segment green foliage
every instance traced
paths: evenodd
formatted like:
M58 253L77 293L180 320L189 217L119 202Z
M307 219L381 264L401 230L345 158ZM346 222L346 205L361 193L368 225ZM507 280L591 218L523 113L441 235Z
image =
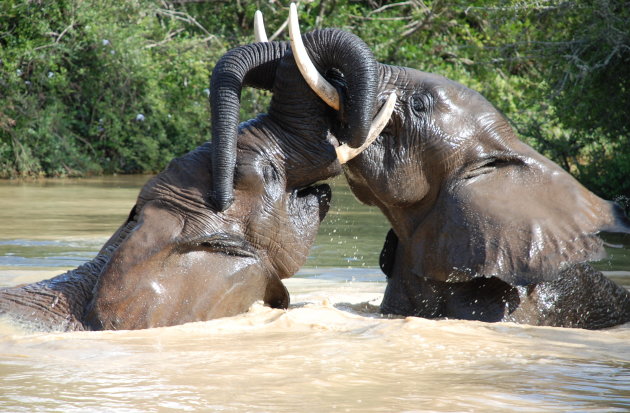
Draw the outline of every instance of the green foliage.
M234 2L205 1L135 0L120 2L109 0L3 0L0 4L0 177L157 171L172 158L210 138L207 98L208 78L217 59L230 48L252 41L252 21L257 8L263 12L269 37L285 23L289 0L242 0ZM630 195L630 127L627 116L630 99L630 1L618 0L556 0L524 2L520 0L416 0L391 2L372 0L317 0L299 2L302 30L334 26L354 32L368 43L379 61L439 73L479 91L508 116L523 139L578 177L590 189L607 198ZM270 96L266 92L243 90L241 118L246 120L265 110ZM276 32L277 40L287 40L287 30Z
M485 93L491 100L506 112L523 138L539 150L577 176L580 181L596 193L608 198L630 195L630 144L630 124L627 117L630 100L630 2L615 0L571 0L525 3L517 1L503 1L499 7L475 7L472 11L484 22L488 40L477 54L491 64L479 65L482 72L502 72L513 89L512 96L520 100L513 106L503 94ZM496 88L497 83L490 83L491 88Z
M187 32L190 24L163 13L150 1L143 0L120 2L102 0L82 1L29 1L11 0L0 3L0 175L5 177L44 174L53 176L108 172L143 172L160 170L172 157L183 153L209 138L207 97L208 79L212 65L227 49L216 37L199 38ZM169 41L176 35L178 41Z

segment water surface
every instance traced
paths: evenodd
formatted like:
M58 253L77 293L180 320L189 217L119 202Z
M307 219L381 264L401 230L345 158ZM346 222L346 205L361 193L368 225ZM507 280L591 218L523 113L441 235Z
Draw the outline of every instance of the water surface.
M137 331L63 333L36 333L24 331L5 321L0 321L0 411L106 411L143 412L176 410L281 412L460 411L628 411L630 407L630 325L599 331L522 326L506 323L487 324L478 322L381 317L377 312L385 286L384 277L378 268L378 255L389 225L376 210L357 204L343 181L337 181L333 190L333 205L305 267L296 277L285 281L293 303L287 312L257 305L241 316L179 326ZM11 285L50 277L90 259L126 217L146 176L69 180L50 180L27 183L0 182L0 285ZM608 250L612 258L597 265L620 284L630 286L630 252L627 237L607 237L608 242L627 246Z

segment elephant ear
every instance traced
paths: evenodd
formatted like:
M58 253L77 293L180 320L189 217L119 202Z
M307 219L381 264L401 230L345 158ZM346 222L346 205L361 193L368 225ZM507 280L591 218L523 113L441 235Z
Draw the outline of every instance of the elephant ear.
M562 270L571 264L605 258L603 242L596 234L601 231L630 233L630 223L618 205L598 197L579 184L572 176L525 144L517 141L509 152L489 157L463 169L441 191L435 207L414 235L413 245L418 247L414 255L413 273L443 281L462 281L481 276L495 276L513 285L527 285L555 279Z

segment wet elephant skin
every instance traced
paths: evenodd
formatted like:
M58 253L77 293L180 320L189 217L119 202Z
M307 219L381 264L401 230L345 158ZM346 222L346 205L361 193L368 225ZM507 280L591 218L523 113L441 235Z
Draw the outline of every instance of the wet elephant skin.
M362 202L379 207L392 225L381 254L381 267L387 276L388 284L382 306L383 313L429 317L447 317L491 321L513 321L531 324L591 328L602 328L630 321L630 294L584 263L604 257L603 241L596 235L601 231L630 233L630 223L617 204L598 198L557 165L518 139L504 116L478 93L441 76L402 67L379 65L379 101L392 92L397 93L397 105L388 125L374 143L343 168L355 196Z
M243 141L239 159L242 178L235 191L235 200L231 208L221 213L215 212L206 195L211 188L211 177L208 166L211 161L212 145L206 144L180 158L173 160L166 170L149 181L142 189L127 221L106 244L95 259L70 272L42 282L0 290L0 310L29 327L42 330L133 329L165 326L232 315L246 311L256 301L263 301L272 307L287 308L290 297L280 280L294 274L305 260L318 228L328 209L331 189L325 184L296 189L286 188L284 174L266 174L252 165L273 165L280 170L281 165L265 151L251 150L251 146Z
M342 173L335 154L338 138L358 144L370 125L377 82L374 62L366 45L356 37L338 30L322 30L303 36L320 70L330 71L344 99L342 114L332 111L311 91L300 76L287 43L256 44L239 47L227 53L216 65L211 80L212 141L175 160L161 173L144 186L127 221L103 248L94 260L69 273L39 283L0 290L0 311L36 328L65 330L80 329L135 329L170 325L231 315L247 310L254 301L261 300L271 306L285 308L290 300L281 280L294 274L304 262L320 223L328 209L330 190L328 186L312 184ZM268 112L238 126L240 90L244 85L272 90L273 96ZM343 72L360 67L367 67L356 74ZM336 137L329 132L336 124ZM359 53L339 53L357 49Z

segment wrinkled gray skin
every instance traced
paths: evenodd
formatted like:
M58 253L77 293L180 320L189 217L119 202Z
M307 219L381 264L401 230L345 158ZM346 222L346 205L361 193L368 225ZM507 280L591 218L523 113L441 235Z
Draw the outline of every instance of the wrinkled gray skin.
M233 207L223 213L217 213L205 198L211 185L208 170L212 149L207 143L184 157L172 161L168 168L143 187L128 220L103 248L95 259L70 272L42 282L0 290L0 313L4 312L28 327L41 330L64 330L137 329L172 325L233 315L246 311L258 299L273 307L286 309L290 297L280 280L292 276L305 261L320 223L328 209L330 189L323 185L298 190L285 188L284 173L262 177L258 164L263 163L282 171L282 166L269 143L252 145L253 141L246 141L239 149L239 169L250 173L248 180L237 183Z
M281 129L302 136L296 143L305 163L313 167L304 174L290 174L296 182L309 178L331 176L341 171L330 149L343 141L356 148L367 131L366 123L390 94L395 91L399 101L387 127L369 148L343 168L357 199L380 208L392 225L381 255L381 265L389 280L381 310L385 313L431 317L446 317L572 327L601 328L630 321L630 294L582 262L603 257L602 241L596 236L599 231L630 232L630 225L617 206L594 196L558 166L518 140L504 117L479 94L441 76L376 63L360 42L336 47L341 56L355 55L340 73L323 64L317 38L306 38L308 52L320 72L339 89L343 104L339 114L320 106L324 104L303 83L291 58L256 76L235 76L237 83L269 88L269 82L276 82L269 117L279 128L266 136L272 142ZM216 190L213 196L221 210L230 206L231 169L235 156L230 150L235 122L231 121L217 134L224 143L215 154L224 166L214 172ZM238 116L238 101L222 97L219 105L225 110L217 118L225 121ZM368 78L357 92L357 75ZM358 101L366 104L358 112ZM361 54L352 47L361 47Z
M388 127L369 149L346 165L345 172L355 194L363 202L380 207L392 224L380 261L389 281L381 311L394 314L478 319L488 321L508 320L532 324L600 328L629 321L629 294L581 262L602 253L599 230L628 231L628 223L611 204L592 195L557 166L517 140L502 116L482 96L446 79L409 69L378 65L360 41L347 39L336 30L303 36L314 65L339 89L343 107L338 113L330 109L304 84L285 43L254 44L231 51L218 63L212 77L213 146L204 145L173 164L144 188L128 222L114 235L94 261L54 280L0 291L0 312L6 311L47 328L143 328L206 319L243 312L257 298L277 307L285 307L289 299L279 279L292 275L303 262L327 205L327 188L300 190L311 183L342 173L333 148L341 142L359 147L377 107L394 90L400 99ZM238 127L240 89L246 85L274 91L269 113Z
M342 114L331 111L308 87L301 77L286 43L251 44L232 50L217 63L211 81L211 104L213 116L213 141L171 162L167 169L144 186L127 221L107 243L93 261L58 277L30 285L0 289L0 311L34 328L47 330L118 329L137 329L172 325L233 315L247 310L254 301L261 300L272 307L287 308L289 296L280 280L292 276L304 262L329 204L330 190L327 185L310 186L315 182L342 173L333 148L339 142L329 133L333 123L344 140L356 146L361 144L370 125L376 93L376 71L369 49L358 38L337 30L325 30L304 35L304 40L319 69L330 72L344 98ZM262 87L273 91L269 113L238 126L240 90L244 86ZM349 67L359 67L358 61L366 61L364 69L345 75Z
M383 313L429 317L447 317L488 321L510 321L538 325L590 328L602 328L630 321L630 294L582 262L604 257L602 241L596 234L600 231L630 232L630 223L617 205L599 198L587 190L561 168L519 140L504 117L478 93L443 77L407 68L379 65L380 99L392 92L398 93L398 102L390 122L375 143L345 166L345 173L355 195L361 202L379 207L392 225L381 255L381 267L389 279L381 309Z

